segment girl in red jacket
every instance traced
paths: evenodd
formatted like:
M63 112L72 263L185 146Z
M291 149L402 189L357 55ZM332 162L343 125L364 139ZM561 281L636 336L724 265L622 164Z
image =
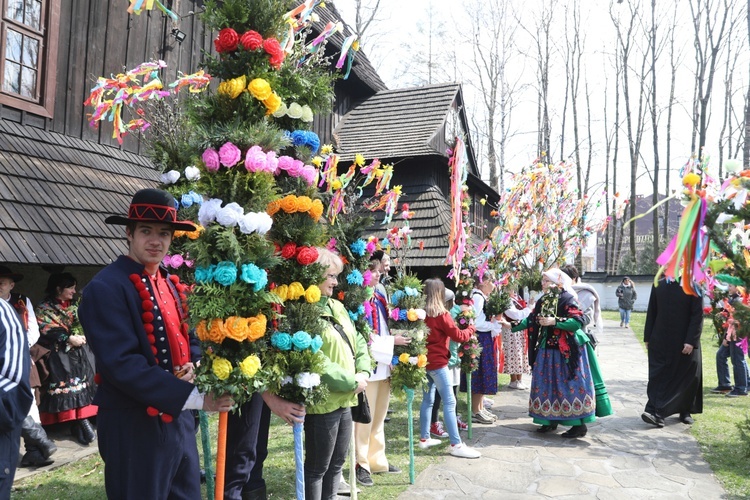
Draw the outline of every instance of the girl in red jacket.
M473 324L464 330L459 330L444 305L445 287L440 279L434 278L425 281L426 311L425 323L430 330L426 340L427 346L427 376L428 382L420 409L420 448L424 449L440 444L441 440L430 438L429 429L436 388L443 401L443 409L446 428L451 443L450 455L463 458L479 458L482 454L461 442L456 419L456 401L452 390L448 367L448 362L450 355L448 344L451 339L457 342L466 342L475 331Z

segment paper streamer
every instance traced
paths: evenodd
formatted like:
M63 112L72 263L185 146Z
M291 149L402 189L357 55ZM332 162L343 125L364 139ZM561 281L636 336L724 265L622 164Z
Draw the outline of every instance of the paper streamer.
M473 435L473 425L472 410L473 412L472 403L472 387L471 389L472 373L470 372L466 374L467 392L467 405L469 417L468 422L468 431L467 435L468 439L472 439Z
M299 500L305 500L304 465L303 432L303 424L295 422L293 425L294 451L295 465L295 482L296 498Z
M214 481L213 464L210 440L208 418L205 412L201 410L199 413L199 419L201 435L201 439L204 457L204 468L206 480L207 498L211 498L214 497Z
M414 445L413 416L414 389L403 386L403 389L407 397L407 412L408 432L409 454L409 476L410 484L415 484L415 468Z
M219 421L217 447L216 462L216 485L214 493L214 500L223 500L224 496L225 473L226 459L226 445L228 418L228 412L219 412Z

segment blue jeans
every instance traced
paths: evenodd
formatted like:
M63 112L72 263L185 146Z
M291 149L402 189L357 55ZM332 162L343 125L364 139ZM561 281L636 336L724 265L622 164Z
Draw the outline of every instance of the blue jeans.
M629 324L630 321L631 311L632 310L619 308L620 315L621 319L621 322L625 324Z
M450 443L453 445L461 443L461 439L459 434L456 417L456 400L454 396L447 366L436 370L428 370L427 373L428 384L426 389L423 393L423 398L420 410L420 437L427 440L430 436L429 431L431 421L432 409L434 404L435 390L437 390L443 401L443 409L445 424L445 428L449 435Z
M748 368L743 351L740 347L736 346L734 341L730 341L727 346L722 344L719 348L716 354L716 364L719 386L724 387L732 387L729 374L728 359L731 357L733 368L734 386L738 391L747 392L748 386Z
M305 487L305 497L310 500L336 500L341 473L348 452L352 434L352 424L350 407L338 409L326 414L306 414L304 423L305 443L306 450L305 455L304 471Z

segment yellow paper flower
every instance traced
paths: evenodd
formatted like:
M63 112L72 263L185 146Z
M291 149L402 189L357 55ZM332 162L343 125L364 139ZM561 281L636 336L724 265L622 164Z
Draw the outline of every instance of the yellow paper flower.
M321 154L326 155L330 154L333 150L333 146L330 144L326 144L321 147Z
M257 78L252 80L248 86L248 90L257 100L264 101L270 97L272 93L272 90L269 83L265 79Z
M180 230L176 230L173 235L175 239L183 236L186 234L186 231Z
M232 372L232 366L231 362L223 358L217 357L213 359L212 368L213 372L219 380L226 380Z
M425 367L427 363L427 359L426 355L420 353L417 357L417 365L420 369L421 368Z
M305 290L303 286L300 282L294 282L289 285L288 297L292 300L296 300L305 295Z
M321 297L321 291L317 285L310 285L307 290L305 294L305 298L308 303L316 303L320 301Z
M297 211L301 213L307 213L311 209L312 205L312 199L307 196L298 196L297 199Z
M410 321L417 321L418 317L417 313L415 309L409 309L407 312L407 319Z
M692 172L690 172L684 176L682 181L683 185L688 186L694 186L700 183L700 176Z
M401 195L402 193L402 185L397 185L393 187L393 192L398 195Z
M184 232L184 233L189 239L194 240L195 240L200 237L200 235L205 229L204 227L200 225L196 225L196 230L188 232Z
M288 286L284 284L273 289L272 292L276 295L283 301L288 299Z
M313 201L312 206L309 212L311 218L316 221L322 216L324 210L323 205L321 200L317 199Z
M263 101L263 104L266 106L267 110L266 116L275 113L279 108L282 102L280 97L273 91L270 96Z
M236 316L232 316L225 320L225 325L227 333L227 337L238 342L241 342L247 338L248 330L248 319Z
M358 153L355 156L354 163L359 166L361 167L362 166L365 164L366 160L364 156Z
M279 210L280 208L280 200L275 200L267 204L266 213L271 216L275 215Z
M289 213L295 213L297 210L297 197L294 195L287 195L279 201L280 207L284 212Z
M320 156L315 156L311 161L312 164L317 167L321 167L323 162L323 158Z
M208 337L210 341L217 343L221 343L227 337L227 332L224 323L221 319L213 319L208 330Z
M261 338L265 335L267 324L267 320L264 314L260 314L254 317L249 318L249 329L247 339L251 341L255 341Z
M246 377L251 378L256 374L260 367L260 359L255 355L250 355L243 360L240 364L240 369Z
M219 84L218 93L229 96L232 100L233 99L237 98L244 90L247 85L247 79L243 74L243 76L227 80Z
M333 190L337 190L341 189L343 185L340 179L336 178L331 184L331 186Z
M402 353L398 358L400 363L404 364L409 363L409 354L407 353Z

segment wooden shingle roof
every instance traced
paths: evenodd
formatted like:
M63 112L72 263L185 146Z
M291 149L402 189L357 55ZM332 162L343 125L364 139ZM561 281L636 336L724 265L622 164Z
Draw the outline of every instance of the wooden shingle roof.
M415 180L411 183L404 183L403 188L404 195L400 198L398 210L390 225L381 225L384 215L382 211L374 212L375 222L364 234L368 236L373 235L381 239L387 237L386 230L396 223L399 227L403 225L403 220L400 216L402 203L407 203L414 213L414 217L408 221L411 230L412 248L408 257L409 265L413 267L425 267L444 266L448 248L448 240L451 219L449 202L438 187L432 183ZM420 250L420 241L424 249Z
M0 119L0 261L8 263L83 265L105 265L111 262L127 248L122 227L104 225L106 215L126 213L132 196L137 190L147 187L155 187L159 180L159 175L147 159L129 152Z
M460 89L460 84L449 83L402 89L380 91L347 113L334 132L337 143L337 149L343 159L350 159L358 152L368 159L378 158L384 161L392 159L434 155L445 156L444 141L444 129L447 117Z

